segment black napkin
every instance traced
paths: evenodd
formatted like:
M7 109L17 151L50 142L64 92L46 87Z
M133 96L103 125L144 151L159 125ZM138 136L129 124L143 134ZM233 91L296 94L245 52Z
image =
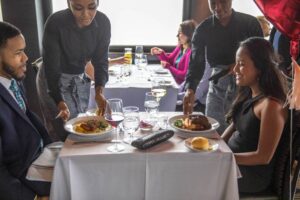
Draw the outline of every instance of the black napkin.
M174 135L174 131L170 130L161 130L137 139L133 141L132 141L131 145L139 149L141 149L143 150L154 146L167 140L173 136Z

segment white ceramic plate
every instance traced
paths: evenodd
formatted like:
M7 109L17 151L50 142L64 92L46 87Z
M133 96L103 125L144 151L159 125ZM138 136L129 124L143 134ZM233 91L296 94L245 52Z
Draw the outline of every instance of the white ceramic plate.
M178 136L185 138L187 138L206 135L210 133L211 133L217 129L220 125L218 121L210 117L206 116L207 117L209 122L212 126L210 129L201 131L196 131L180 128L175 126L174 123L176 120L188 117L188 115L177 115L170 118L169 118L168 122L169 126L173 129Z
M168 74L169 73L167 69L158 69L154 71L156 72L154 73L159 74Z
M217 143L212 140L208 139L209 143L209 150L198 149L193 147L191 144L191 142L193 138L189 138L185 140L185 146L189 149L193 151L200 152L213 152L217 150L218 150L219 146Z
M74 130L74 124L90 120L97 120L104 121L106 122L104 118L100 116L83 116L81 117L74 118L66 122L66 123L64 127L66 131L67 131L74 134L85 137L92 137L97 136L101 137L106 138L109 136L111 136L113 130L110 124L107 129L104 131L97 132L91 133L81 133Z
M172 82L173 81L166 80L161 83L159 84L162 86L168 87L173 85Z

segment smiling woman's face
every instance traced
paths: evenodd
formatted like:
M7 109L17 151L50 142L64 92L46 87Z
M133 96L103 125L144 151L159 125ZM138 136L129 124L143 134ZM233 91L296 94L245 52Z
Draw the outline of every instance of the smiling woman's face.
M69 0L69 6L72 12L78 26L78 27L83 28L81 27L89 26L93 20L96 14L98 5L97 0Z

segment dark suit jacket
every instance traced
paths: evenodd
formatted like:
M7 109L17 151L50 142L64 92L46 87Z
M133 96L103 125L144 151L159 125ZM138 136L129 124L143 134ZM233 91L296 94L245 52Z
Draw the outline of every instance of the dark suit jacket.
M35 195L35 194L44 195L49 195L50 184L44 182L28 181L25 177L28 169L31 164L41 153L41 141L43 141L44 145L50 143L50 139L46 130L41 122L34 113L33 113L27 108L26 114L23 112L13 98L1 83L0 86L0 200L33 200Z

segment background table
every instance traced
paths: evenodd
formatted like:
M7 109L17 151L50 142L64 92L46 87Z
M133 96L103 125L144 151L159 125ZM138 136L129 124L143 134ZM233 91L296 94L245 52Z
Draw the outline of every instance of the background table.
M111 153L105 149L112 143L76 143L67 139L56 163L50 196L52 200L66 199L79 200L86 200L103 199L112 200L116 199L137 200L194 200L198 199L213 200L238 200L237 169L233 154L223 140L215 140L219 145L219 150L215 152L192 152L187 149L184 144L184 140L175 135L168 141L144 151L138 150L129 145L125 144L125 151L118 153Z
M131 70L132 72L130 76L126 77L121 80L117 79L117 74L121 66L116 66L110 67L110 71L112 72L109 77L109 81L106 85L104 89L104 94L106 99L113 98L122 98L124 106L139 106L140 111L144 111L144 107L145 93L151 90L151 81L155 78L161 78L168 81L171 81L172 84L166 88L168 93L161 99L160 104L160 111L175 111L177 99L178 89L179 88L170 72L167 74L158 74L154 72L162 67L159 65L149 65L145 68L138 70L135 65L132 65ZM96 108L96 106L94 98L95 94L94 87L91 87L90 98L88 109Z

